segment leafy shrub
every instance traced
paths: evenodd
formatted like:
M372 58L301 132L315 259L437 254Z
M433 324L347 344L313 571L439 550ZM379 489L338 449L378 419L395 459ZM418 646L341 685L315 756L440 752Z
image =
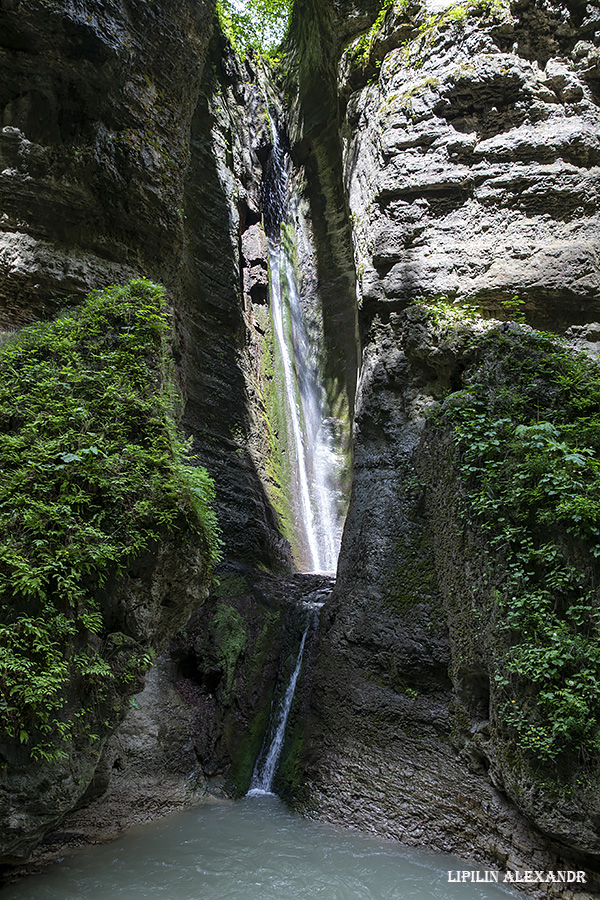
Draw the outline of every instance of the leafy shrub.
M600 597L596 584L596 560L600 555L600 366L586 355L576 352L558 337L513 327L507 334L495 328L473 342L478 362L466 373L467 388L447 397L436 418L438 424L452 427L461 458L460 469L466 493L465 514L485 535L490 557L505 579L495 591L493 614L504 638L492 667L500 696L499 717L518 748L537 760L550 761L573 752L589 764L600 757Z
M222 30L242 59L249 49L264 58L277 62L277 49L281 44L288 30L292 4L291 0L217 0L217 12Z
M205 543L207 564L216 561L220 541L213 507L213 484L205 471L193 465L174 419L177 398L170 347L170 320L162 288L144 280L90 294L80 308L53 321L23 329L0 348L0 602L0 735L27 745L35 758L56 754L51 736L72 737L80 726L86 727L86 708L100 705L113 688L126 689L151 662L151 651L125 635L109 635L96 597L109 578L122 576L134 559L156 547L168 532L197 532ZM75 713L65 690L70 683L78 684L83 707ZM109 726L115 709L106 711Z

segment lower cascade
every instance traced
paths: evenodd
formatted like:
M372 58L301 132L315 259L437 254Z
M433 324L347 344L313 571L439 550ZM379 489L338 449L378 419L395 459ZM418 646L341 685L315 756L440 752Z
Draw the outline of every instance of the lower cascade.
M316 625L321 604L315 604L309 609L294 669L283 695L272 713L264 744L255 765L249 790L247 796L255 796L272 794L273 781L280 759L283 747L288 719L295 693L296 687L302 664L306 641L311 627ZM268 739L270 734L274 735L269 743Z

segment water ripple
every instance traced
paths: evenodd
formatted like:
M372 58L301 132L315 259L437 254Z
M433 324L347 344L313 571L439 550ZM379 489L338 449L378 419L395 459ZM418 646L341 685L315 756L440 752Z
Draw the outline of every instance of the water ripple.
M84 850L51 867L44 875L30 877L2 891L2 900L113 900L322 900L501 900L512 895L497 885L447 884L447 870L466 867L454 858L412 850L350 832L312 823L291 814L274 796L259 796L234 803L218 804L187 811L142 828L111 844Z

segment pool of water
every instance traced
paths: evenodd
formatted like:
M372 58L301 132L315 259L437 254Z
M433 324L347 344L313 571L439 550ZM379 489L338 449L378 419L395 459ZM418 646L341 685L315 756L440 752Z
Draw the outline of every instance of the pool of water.
M275 796L250 797L235 803L218 804L187 810L162 821L140 828L109 844L85 849L51 866L43 875L29 877L1 891L1 900L147 900L320 900L501 900L514 895L497 885L448 883L448 870L465 869L465 864L451 857L415 850L348 831L310 822L290 812Z

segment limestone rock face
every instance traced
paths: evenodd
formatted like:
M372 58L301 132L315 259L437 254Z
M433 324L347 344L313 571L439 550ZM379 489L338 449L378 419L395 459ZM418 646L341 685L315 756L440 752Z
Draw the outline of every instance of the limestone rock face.
M185 426L194 438L194 450L216 480L218 513L229 556L289 568L289 550L280 533L264 487L265 428L255 376L257 366L252 303L265 304L268 286L266 252L258 237L261 169L257 151L267 141L264 124L254 127L262 101L254 73L241 68L218 34L212 40L214 8L204 0L89 0L66 2L3 0L0 13L0 332L52 315L61 307L92 290L142 274L166 286L175 304L183 340L180 362L186 386ZM239 248L246 228L254 235L254 258L245 264Z
M217 509L225 544L225 555L249 564L286 569L290 567L289 545L282 537L267 493L268 419L260 373L266 322L267 271L266 242L260 223L260 149L270 142L263 116L264 104L254 72L242 68L220 35L215 35L191 124L189 164L182 201L185 212L183 257L176 287L184 341L182 364L187 402L182 422L194 439L194 450L214 479L217 493Z
M52 301L122 280L141 270L166 283L173 279L182 240L181 190L187 164L189 127L212 25L210 4L180 0L173 3L117 2L3 2L0 11L0 66L3 72L0 99L0 202L2 207L0 253L0 321L13 327L54 311Z
M194 736L197 725L197 711L183 700L174 685L175 675L173 663L169 655L165 653L147 675L143 691L136 696L119 729L106 743L86 792L74 810L66 815L59 825L36 851L34 859L37 863L86 842L112 839L125 829L166 815L192 802L197 802L205 795L206 781L199 767L194 745Z
M598 83L590 58L598 48L592 42L599 25L582 8L570 12L559 4L525 3L486 12L487 7L450 8L432 19L413 5L403 16L390 16L373 51L380 63L379 76L368 86L351 91L356 72L352 43L342 59L342 90L349 92L345 130L346 185L354 226L359 295L367 320L375 311L401 307L420 297L441 295L471 301L496 313L514 296L524 301L530 321L555 328L596 317L600 298L600 272L596 248L600 170Z
M326 819L366 827L395 838L511 865L554 866L561 855L598 850L592 800L569 836L564 811L555 810L554 820L539 797L515 807L478 753L459 755L451 743L457 686L452 684L446 615L439 595L431 527L423 503L423 431L426 412L445 391L458 389L464 361L455 347L441 345L404 310L413 300L430 297L475 303L488 315L523 310L530 323L559 331L571 326L572 337L593 351L600 303L600 270L597 253L600 125L598 68L599 20L593 5L553 2L492 5L394 4L367 33L357 17L344 33L319 2L301 4L333 48L340 48L337 101L338 127L343 155L342 177L352 228L362 355L356 403L353 487L334 596L322 617L309 728L314 745L307 769L317 810ZM484 706L470 724L473 745L489 740ZM317 139L311 138L312 165L318 169L322 153ZM365 2L360 9L374 24L376 13ZM310 152L299 139L299 153ZM507 790L514 800L520 787Z
M183 424L193 439L193 450L216 481L218 515L228 555L266 566L289 567L289 548L280 533L264 487L265 424L257 382L257 340L252 303L265 304L266 267L259 227L260 165L257 150L266 140L264 124L254 129L245 109L262 103L253 71L242 70L218 33L213 37L213 5L202 0L69 0L65 2L1 0L0 15L0 331L10 330L56 313L64 303L76 303L87 291L142 275L166 284L179 332L177 361L184 390ZM160 649L206 596L206 573L192 544L164 544L103 592L104 611L115 627ZM3 821L10 823L1 850L5 860L22 858L84 795L93 778L103 741L89 750L74 748L71 762L31 765L20 747L3 748L12 773L0 800ZM249 252L246 269L252 282L244 295L242 244ZM121 714L126 697L114 698Z
M353 491L333 598L323 611L312 684L307 765L311 806L323 819L370 830L394 839L478 859L500 867L574 868L580 853L590 853L584 864L591 884L597 884L597 799L588 779L577 796L567 793L558 799L540 785L541 777L521 764L514 766L490 723L500 702L494 695L488 668L491 647L503 639L488 625L486 647L478 643L479 668L468 665L462 650L482 606L483 551L461 516L458 501L460 488L451 436L444 435L443 451L433 428L426 429L427 411L449 391L458 389L462 371L474 364L469 338L477 338L499 322L478 320L457 338L442 341L414 308L371 326L363 359L355 426L355 465ZM588 898L587 888L575 896Z
M436 578L432 542L425 516L422 488L416 467L423 414L433 400L430 376L406 357L401 325L394 314L389 325L374 324L364 354L356 412L354 482L334 596L322 614L312 691L311 741L313 746L308 774L312 785L311 799L325 818L377 831L395 839L468 855L479 841L476 836L487 816L483 811L488 804L501 823L510 818L508 805L491 786L466 774L450 744L452 688L448 672L450 653L445 616ZM484 838L491 847L500 838L491 824Z

